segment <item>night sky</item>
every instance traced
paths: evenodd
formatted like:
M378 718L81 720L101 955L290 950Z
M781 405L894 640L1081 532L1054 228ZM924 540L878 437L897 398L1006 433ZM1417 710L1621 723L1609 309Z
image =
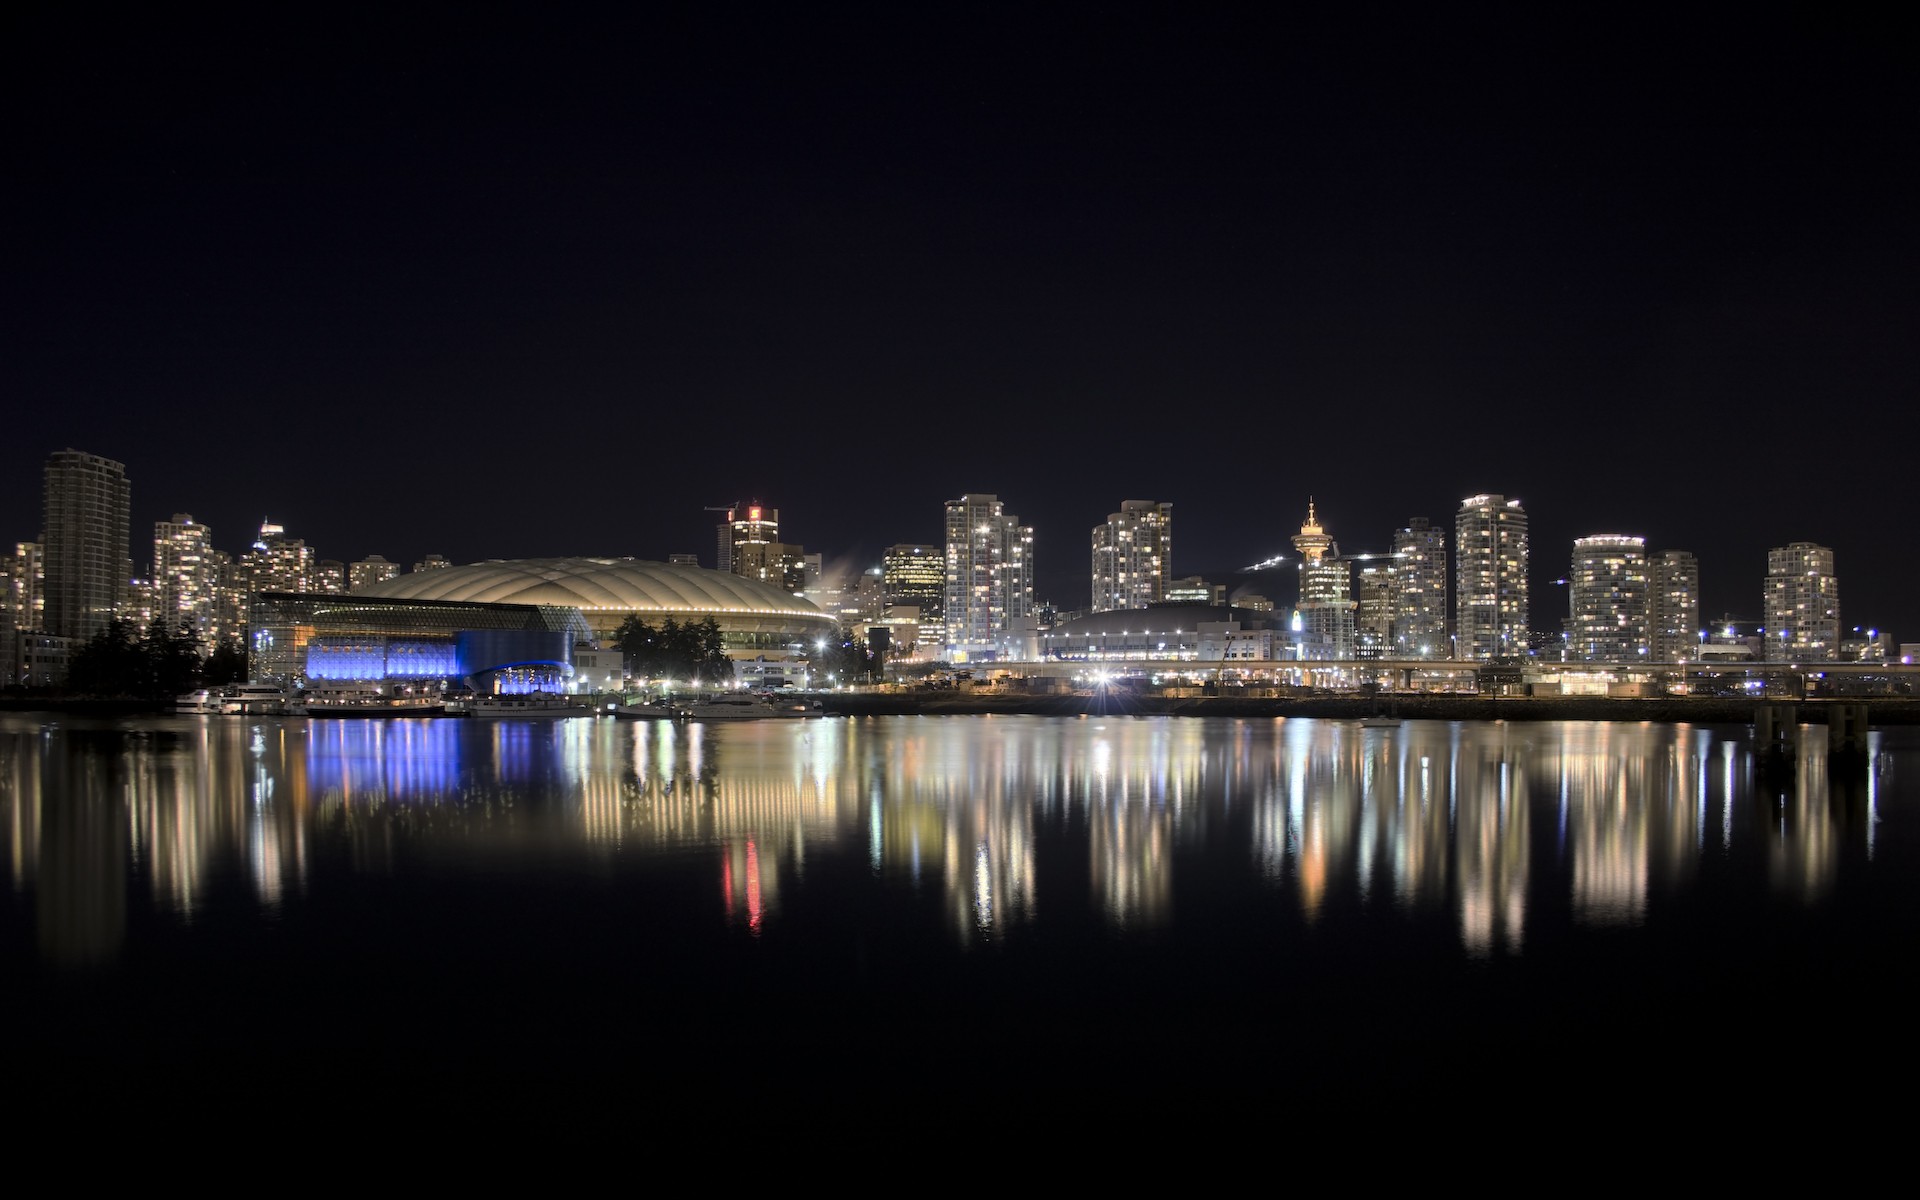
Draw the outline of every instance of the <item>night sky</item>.
M1684 24L1597 7L1534 25L1366 10L1347 28L1183 6L1147 18L1091 9L1038 22L1021 9L700 8L699 25L642 6L625 24L498 5L361 16L311 7L307 24L123 24L109 9L42 6L0 27L8 118L0 372L0 539L37 536L43 459L68 444L127 463L139 565L154 521L188 510L236 552L266 514L331 558L713 553L711 505L755 497L782 510L784 535L834 559L941 537L941 502L967 491L996 492L1036 530L1041 595L1068 609L1087 603L1088 529L1128 497L1174 502L1177 573L1221 571L1287 549L1312 493L1343 550L1377 549L1412 514L1450 527L1460 497L1489 490L1521 498L1534 518L1535 627L1557 628L1572 537L1623 531L1701 556L1706 613L1759 614L1765 548L1804 538L1836 547L1845 621L1920 640L1912 539L1920 263L1913 170L1920 81L1912 35L1810 11Z

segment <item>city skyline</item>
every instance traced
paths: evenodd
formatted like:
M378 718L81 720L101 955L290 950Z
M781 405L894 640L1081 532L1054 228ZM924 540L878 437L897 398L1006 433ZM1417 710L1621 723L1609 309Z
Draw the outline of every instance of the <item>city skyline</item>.
M1754 605L1742 607L1702 607L1701 594L1713 595L1713 589L1702 589L1698 557L1686 548L1648 552L1645 537L1632 534L1589 534L1572 540L1572 574L1547 581L1553 588L1567 588L1565 592L1532 589L1532 572L1539 566L1529 561L1539 556L1530 553L1528 530L1533 516L1525 512L1521 500L1485 493L1462 498L1452 543L1423 516L1411 518L1409 527L1396 529L1388 541L1389 551L1351 551L1344 556L1315 520L1315 501L1308 496L1308 518L1292 538L1293 555L1280 555L1253 567L1201 572L1230 591L1272 591L1275 580L1260 583L1276 569L1306 578L1309 558L1316 561L1323 552L1331 562L1337 556L1345 581L1331 580L1327 586L1343 592L1337 599L1350 611L1356 598L1364 602L1359 605L1359 628L1367 630L1366 589L1375 587L1375 614L1396 640L1416 626L1425 632L1424 641L1447 648L1402 657L1446 657L1450 652L1466 659L1489 657L1484 649L1461 649L1448 643L1448 634L1457 628L1462 581L1474 565L1456 554L1470 514L1490 509L1520 518L1517 558L1529 583L1512 599L1500 599L1504 610L1511 602L1521 614L1521 632L1536 651L1559 633L1567 643L1569 660L1614 660L1632 659L1630 651L1596 651L1589 634L1577 634L1594 619L1593 604L1580 601L1582 556L1598 543L1632 544L1638 567L1638 598L1619 612L1634 612L1639 631L1625 641L1649 646L1649 652L1702 638L1720 618L1738 618L1745 626L1775 626L1783 556L1790 551L1818 551L1820 571L1830 581L1836 574L1832 546L1797 540L1788 547L1769 546ZM290 535L279 522L262 522L250 550L232 554L218 546L209 523L175 512L169 519L155 522L153 539L132 545L132 553L123 559L129 578L121 589L117 606L126 612L184 612L176 557L182 535L190 540L190 559L197 564L205 557L204 569L213 571L194 587L207 590L207 604L224 609L212 619L206 609L190 614L198 635L233 628L232 611L244 611L244 604L226 596L214 597L219 588L219 573L237 565L241 577L262 580L254 589L307 589L306 580L322 591L346 591L357 586L355 580L393 578L403 570L404 559L392 562L377 551L351 559L321 559L318 548ZM880 577L893 552L915 543L894 543L871 565L851 555L803 555L804 547L766 541L778 537L779 507L747 504L742 510L724 509L727 518L718 524L720 541L714 565L720 571L736 566L725 560L737 556L736 545L749 545L749 549L779 548L790 552L791 568L782 578L798 594L806 585L803 577L819 576L824 556L831 564L827 573L834 580L821 580L839 589L838 577L873 574ZM1442 590L1444 623L1421 610L1421 601L1405 601L1400 580L1368 582L1365 570L1355 570L1363 559L1435 559L1439 570L1423 566L1418 574L1443 581L1449 555L1454 558L1452 587ZM71 465L109 468L117 501L125 501L131 485L122 463L69 446L48 456L43 504L52 505L55 479L71 474ZM1016 536L1010 545L1020 545L1020 587L1025 607L1035 612L1051 598L1036 590L1033 581L1039 540L1033 526L1008 526L1007 536ZM1837 614L1829 612L1818 640L1830 658L1844 641L1859 641L1869 627L1840 624ZM1137 516L1140 512L1170 526L1172 501L1127 501L1122 509ZM1094 556L1088 572L1098 594L1102 530L1111 530L1120 515L1111 515L1104 526L1094 526ZM608 556L702 565L696 553L644 553ZM410 570L431 570L458 560L428 552ZM1175 567L1169 553L1162 559L1156 555L1156 571L1162 580L1172 580ZM1332 594L1311 596L1297 588L1293 602L1313 610L1315 599L1329 599ZM946 501L948 534L951 532L953 506L972 504L975 495L964 495L958 501ZM1878 634L1902 634L1886 620L1866 619ZM1354 643L1354 632L1326 632L1337 645ZM1664 608L1654 601L1661 589L1682 598ZM1505 634L1493 638L1503 645L1519 645L1516 637ZM1566 603L1569 611L1549 612L1542 604ZM979 495L977 498L998 511L996 495ZM141 561L140 544L152 548L150 561ZM763 569L744 572L770 583ZM1056 612L1081 612L1066 605L1056 605ZM1357 619L1348 611L1342 630ZM1358 637L1361 645L1373 645L1367 636ZM927 550L939 551L939 545L922 543ZM1403 577L1409 562L1395 568ZM507 559L509 555L488 555L486 559ZM9 540L26 548L29 540ZM1812 648L1795 641L1794 646L1805 651ZM1084 611L1101 611L1097 602ZM1586 650L1577 646L1587 636Z
M756 495L785 511L793 543L875 564L889 544L939 542L938 504L975 488L1013 497L1036 535L1037 595L1069 607L1088 592L1083 534L1121 497L1159 497L1180 506L1179 574L1218 573L1282 551L1314 495L1351 549L1382 551L1411 515L1448 529L1458 498L1484 491L1522 498L1533 522L1532 597L1540 611L1574 536L1615 529L1698 554L1706 614L1760 615L1754 563L1795 540L1831 547L1847 581L1847 612L1895 629L1920 628L1914 565L1876 529L1908 503L1892 460L1920 355L1911 285L1920 252L1899 179L1913 123L1907 64L1865 28L1664 23L1659 31L1408 16L1384 30L1317 16L1280 44L1258 20L1148 24L989 15L925 39L908 26L854 22L828 36L798 13L703 25L587 27L491 12L379 35L157 23L99 32L49 10L18 27L24 62L3 84L25 113L10 209L0 385L15 409L0 456L0 510L10 542L36 538L40 462L70 445L128 462L136 531L186 511L228 537L271 516L335 559L711 553L709 507Z

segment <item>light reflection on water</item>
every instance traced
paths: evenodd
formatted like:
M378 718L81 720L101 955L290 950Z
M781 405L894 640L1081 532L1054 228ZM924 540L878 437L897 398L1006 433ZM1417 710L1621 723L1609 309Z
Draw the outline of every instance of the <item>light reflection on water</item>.
M283 721L180 718L110 724L51 717L0 717L0 830L14 895L31 901L40 955L57 964L107 963L124 951L132 908L146 903L190 925L211 905L249 906L266 919L307 893L317 874L405 874L424 860L485 871L520 862L592 862L614 871L644 871L657 856L692 854L711 864L709 890L688 904L756 937L780 938L785 905L817 871L862 873L873 887L903 889L904 904L937 905L952 938L967 944L1019 936L1049 919L1090 912L1109 931L1178 936L1183 903L1225 890L1255 888L1283 898L1309 930L1340 909L1444 920L1460 948L1474 957L1523 954L1539 906L1562 907L1581 928L1634 928L1664 896L1702 887L1704 863L1750 862L1777 898L1817 904L1844 870L1871 870L1878 814L1896 756L1876 733L1868 772L1831 779L1823 753L1806 753L1778 788L1756 788L1745 730L1626 724L1454 724L1412 721L1389 731L1330 721L986 718L766 722L713 728L664 722Z

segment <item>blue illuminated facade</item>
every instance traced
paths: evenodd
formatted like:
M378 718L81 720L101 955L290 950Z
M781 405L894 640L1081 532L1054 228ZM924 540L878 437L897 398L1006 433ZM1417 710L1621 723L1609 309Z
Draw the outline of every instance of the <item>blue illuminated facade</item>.
M572 647L592 635L578 610L554 606L406 600L386 598L262 592L253 599L254 678L302 686L309 682L414 683L445 681L485 692L561 690L572 675Z

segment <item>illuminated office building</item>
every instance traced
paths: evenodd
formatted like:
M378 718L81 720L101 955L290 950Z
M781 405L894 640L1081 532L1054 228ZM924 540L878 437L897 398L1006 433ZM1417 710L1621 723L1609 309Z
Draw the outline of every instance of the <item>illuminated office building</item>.
M44 621L49 633L84 641L105 627L123 602L132 573L129 552L130 486L121 463L70 448L51 455L44 471Z
M1456 658L1478 661L1527 654L1529 623L1529 547L1528 518L1519 501L1491 493L1465 498L1456 516L1455 559Z
M369 586L399 577L400 566L376 554L355 562L349 568L349 591L358 592Z
M918 609L917 643L935 647L944 644L945 559L937 546L918 544L897 544L886 548L883 561L885 603L889 607L914 607Z
M1359 566L1355 656L1366 661L1389 656L1394 645L1394 621L1399 580L1394 564L1371 562Z
M1568 578L1570 611L1567 624L1566 658L1569 662L1636 663L1650 659L1649 614L1649 573L1643 536L1595 535L1576 539Z
M1769 550L1765 597L1765 642L1768 658L1774 662L1831 661L1837 654L1841 639L1839 596L1832 549L1804 541Z
M1407 526L1395 532L1391 545L1394 582L1393 648L1391 657L1410 659L1415 658L1444 657L1448 654L1447 605L1447 551L1444 530L1433 528L1426 518L1411 518Z
M1142 608L1164 601L1171 576L1171 503L1146 500L1126 500L1119 511L1092 530L1092 612Z
M184 621L206 645L213 639L220 579L212 545L212 532L209 526L195 522L190 514L175 513L170 521L156 522L154 532L153 569L153 609L175 629Z
M945 504L946 551L944 616L949 657L956 661L1001 657L1012 639L1023 635L1033 615L1033 531L1008 512L995 494L969 494Z
M768 545L779 542L779 512L774 508L753 504L726 510L725 520L717 526L717 570L740 574L739 564L742 548ZM757 562L763 562L765 556L761 555Z
M1354 658L1357 638L1355 604L1351 597L1351 566L1339 557L1337 544L1318 522L1316 508L1310 499L1309 515L1292 542L1300 556L1298 617L1307 636L1307 656L1344 661Z
M1649 564L1649 601L1650 657L1659 662L1673 662L1696 658L1700 655L1699 572L1696 556L1685 550L1662 551Z
M313 577L314 581L313 590L325 594L344 594L348 589L348 577L346 565L338 560L321 560L315 563Z

